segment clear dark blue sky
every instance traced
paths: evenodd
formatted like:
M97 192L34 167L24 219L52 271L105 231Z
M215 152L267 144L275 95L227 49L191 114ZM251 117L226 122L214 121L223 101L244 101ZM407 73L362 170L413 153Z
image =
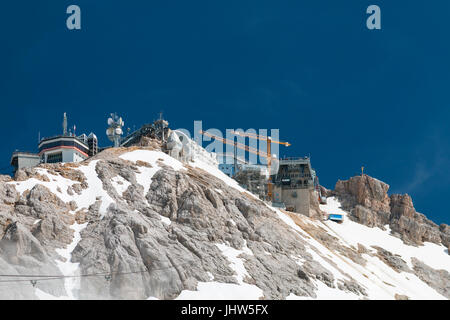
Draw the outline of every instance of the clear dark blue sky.
M94 131L99 137L101 145L109 144L105 135L107 114L116 111L123 116L127 126L140 125L153 120L162 109L172 128L193 129L193 120L203 120L204 128L280 128L281 139L293 143L282 155L310 155L323 185L332 189L338 179L346 179L360 172L361 164L366 167L365 172L390 184L391 192L411 194L416 208L438 223L450 223L448 200L450 196L450 130L448 124L450 117L450 1L366 1L362 0L330 1L244 1L159 1L44 0L36 1L4 0L0 9L0 105L3 113L1 163L2 172L9 173L10 153L16 149L35 151L39 132L44 136L61 133L62 112L68 112L69 124L77 124L77 133ZM71 4L80 5L82 12L82 31L69 31L66 27L66 7ZM366 7L374 3L381 7L382 30L371 31L366 28Z

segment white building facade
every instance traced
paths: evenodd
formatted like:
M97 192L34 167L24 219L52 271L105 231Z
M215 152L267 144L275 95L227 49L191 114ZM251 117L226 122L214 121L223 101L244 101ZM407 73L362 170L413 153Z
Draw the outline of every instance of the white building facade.
M73 162L79 162L84 160L89 157L89 148L88 144L80 140L74 136L59 136L41 140L38 147L39 151L40 162L44 163Z

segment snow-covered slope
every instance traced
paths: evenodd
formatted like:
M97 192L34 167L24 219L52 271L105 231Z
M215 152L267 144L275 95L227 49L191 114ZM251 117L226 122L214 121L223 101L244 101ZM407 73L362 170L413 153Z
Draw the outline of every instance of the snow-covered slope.
M40 167L33 171L26 180L6 182L18 192L10 217L19 203L32 208L20 212L20 223L30 229L29 241L38 241L63 276L63 294L52 287L35 286L34 293L40 299L65 298L101 297L105 294L104 280L86 280L81 275L98 270L116 272L113 267L123 272L141 265L149 270L148 274L140 274L112 283L109 291L121 290L132 297L192 299L255 299L271 297L291 299L447 299L450 258L444 246L428 242L421 246L410 246L391 234L388 225L384 230L368 227L350 220L337 199L331 197L319 208L326 213L339 213L345 216L344 223L317 220L271 207L240 187L238 183L210 164L199 161L183 163L160 151L133 148L122 152L112 159L95 159L76 166ZM65 240L58 239L58 231L48 236L44 227L49 218L46 213L58 209L52 220L65 217L59 228L64 231ZM425 273L429 270L438 270L443 280L440 288ZM27 269L41 275L44 271L27 265L24 270L16 271L18 275L27 273ZM51 209L39 210L42 201L52 204ZM417 260L428 266L418 271ZM95 288L95 294L79 294ZM5 230L3 238L15 230ZM275 291L281 286L287 287L281 292ZM13 258L0 256L7 262ZM275 276L267 277L268 272Z
M359 296L351 292L339 290L337 286L338 279L344 279L349 275L366 289L369 299L395 299L395 295L403 295L413 299L447 299L429 286L415 275L408 272L398 272L384 262L378 257L373 257L367 253L362 256L368 261L365 267L355 263L350 259L334 252L314 239L299 226L285 213L274 207L269 207L276 212L281 220L300 233L310 246L310 252L318 262L332 272L335 277L336 288L330 288L320 281L316 281L318 299L359 299ZM345 246L352 250L357 249L358 244L368 248L371 253L376 254L376 250L371 246L378 246L400 257L412 268L411 258L414 257L422 261L426 261L429 266L435 269L450 271L450 256L444 246L431 243L427 243L419 247L404 244L402 240L390 234L389 226L384 230L377 228L371 228L347 219L347 212L341 209L339 201L332 197L327 199L327 205L320 205L320 209L327 214L343 214L346 223L337 223L330 220L322 221L313 220L303 216L299 216L305 223L324 228L326 232L338 238L339 245ZM183 291L179 298L185 297L189 299L215 297L220 299L228 297L233 300L241 291L245 292L247 288L235 288L235 294L225 295L220 293L219 286L199 284L198 291L188 294ZM205 164L198 165L233 187L241 189L233 180L216 168L209 167ZM256 299L260 297L256 291L249 290L246 299ZM291 294L286 299L306 299ZM242 268L238 269L234 268L238 275L242 274ZM326 261L324 257L332 259L333 265ZM228 259L237 259L235 255Z
M277 213L281 220L303 235L310 246L310 252L318 262L332 272L335 277L336 287L338 279L344 279L349 275L358 281L367 291L369 299L395 299L395 295L405 295L412 299L447 299L411 273L395 271L378 257L374 257L366 253L362 256L368 261L365 267L355 263L350 259L334 252L312 238L285 213L281 212L278 208L270 207ZM325 221L319 221L299 216L306 223L325 228L327 232L339 239L339 244L353 250L360 244L369 249L374 255L377 251L371 246L379 246L397 255L407 262L408 266L412 269L411 258L414 257L426 262L431 267L435 269L442 269L450 272L450 255L448 255L444 246L431 243L426 243L420 247L405 245L402 240L390 234L389 226L384 230L377 228L370 228L347 219L347 212L341 209L339 201L333 197L327 199L327 205L320 205L321 210L329 214L343 214L346 222L341 224L329 220ZM239 279L239 285L222 284L213 281L198 284L197 291L183 291L177 299L259 299L262 295L260 289L242 282L243 275L246 271L238 256L242 252L221 244L221 250L230 262L231 267L235 270ZM318 299L360 299L358 295L327 286L320 281L316 280ZM244 191L235 181L216 168L210 166L205 163L197 162L190 165L201 168L222 180L231 187ZM287 299L305 299L291 294ZM324 257L330 258L334 263L333 265L326 261Z
M450 271L450 256L444 246L426 242L422 247L407 245L397 237L390 234L389 226L384 230L377 228L371 228L347 219L347 212L341 209L339 201L333 197L327 199L327 205L320 205L320 209L327 214L343 214L345 222L340 224L330 220L322 221L314 220L304 216L297 216L303 222L323 229L338 240L339 245L347 247L351 250L356 250L360 244L369 250L361 256L368 262L363 266L354 262L349 258L329 249L314 238L293 221L288 214L274 207L270 207L282 221L299 233L299 237L304 238L310 247L309 251L320 264L332 272L335 278L335 288L330 288L319 280L314 281L317 287L317 299L360 299L361 297L351 292L338 289L337 284L339 279L353 278L366 290L368 299L394 299L399 295L403 295L413 299L448 299L410 272L398 272L384 262L379 258L368 253L376 254L377 250L371 246L378 246L400 257L412 268L411 258L414 257L422 261L434 269ZM227 297L231 299L239 297L241 292L248 288L236 288L228 295L221 294L220 285L199 284L198 292L182 293L179 298L198 299L210 297L223 298ZM208 172L215 175L233 187L240 188L235 186L235 181L214 168L205 168ZM256 299L260 297L257 292L249 290L247 299ZM291 293L286 299L306 299ZM238 275L242 274L242 268L234 269ZM231 261L237 257L234 255L228 259ZM303 264L299 260L299 265Z
M320 205L320 209L327 214L343 214L346 223L337 223L330 220L323 221L310 219L303 216L297 217L305 223L324 228L324 232L327 232L338 239L340 245L345 246L352 250L357 249L360 244L369 250L363 256L368 263L363 267L345 256L331 250L313 238L291 219L289 215L274 207L270 207L279 217L283 222L288 224L293 230L298 231L300 236L307 241L310 246L309 251L319 263L332 272L335 278L336 288L330 288L320 281L316 281L318 299L359 299L359 296L351 292L339 290L337 286L337 281L345 278L349 275L367 290L369 299L395 299L395 295L403 295L413 299L447 299L415 275L409 272L398 272L384 262L379 258L368 253L376 254L377 250L372 248L372 246L380 247L396 255L407 263L409 268L414 269L410 259L413 257L425 262L433 269L450 271L450 257L445 246L427 242L422 247L407 245L397 237L390 234L389 225L385 226L386 231L378 228L371 228L347 219L347 212L341 209L340 202L336 198L332 197L327 199L327 205ZM242 190L235 181L216 168L209 167L201 163L202 168L221 179L232 187ZM196 294L187 295L188 298L214 297L217 291L214 286L210 287L204 285L200 285ZM291 294L286 299L305 299ZM255 299L259 296L249 293L247 299ZM234 268L238 275L242 274L243 270ZM323 258L331 259L333 265ZM230 294L230 300L237 296Z
M414 269L410 259L414 257L425 262L434 269L442 269L450 272L450 258L444 246L426 242L421 248L404 244L402 240L391 235L388 226L383 230L376 228L370 228L347 219L347 213L340 208L340 203L334 198L327 198L327 204L319 206L325 213L344 214L345 223L340 224L329 220L325 221L311 220L305 217L301 218L307 223L322 229L338 239L338 245L347 247L352 250L357 250L359 244L363 246L369 251L361 255L366 261L365 265L357 264L349 258L328 248L312 238L306 241L310 243L314 258L334 274L336 280L350 276L366 289L368 299L395 299L395 295L403 295L413 299L447 299L411 272L397 271L387 264L376 255L377 251L372 246L380 247L390 252L406 262L409 268ZM361 298L351 293L345 293L337 289L331 289L318 282L318 299L356 299ZM283 213L278 212L281 218L295 229L307 236L301 228L296 225L290 218L283 217ZM331 258L332 264L323 258ZM292 295L289 298L299 298Z

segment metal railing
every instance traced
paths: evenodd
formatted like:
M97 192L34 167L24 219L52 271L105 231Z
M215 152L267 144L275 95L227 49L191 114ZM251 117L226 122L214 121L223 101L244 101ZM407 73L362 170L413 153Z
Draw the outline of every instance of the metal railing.
M311 159L307 156L303 156L305 157L285 157L278 159L281 160L307 160Z

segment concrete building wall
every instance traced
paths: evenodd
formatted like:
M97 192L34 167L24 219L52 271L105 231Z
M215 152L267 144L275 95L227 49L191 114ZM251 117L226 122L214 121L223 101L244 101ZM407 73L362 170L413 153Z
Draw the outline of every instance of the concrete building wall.
M82 156L78 153L74 153L73 160L73 162L78 162L82 161L86 159L86 157Z
M13 166L13 170L14 174L17 170L24 168L30 168L35 166L39 164L40 160L38 155L36 154L24 153L14 153L11 160L11 165Z
M38 154L31 153L27 152L21 152L15 151L12 156L11 158L11 162L10 162L13 168L13 173L15 174L19 169L26 168L30 168L35 166L39 164L40 163L40 159Z
M33 167L39 164L39 157L35 157L19 156L18 159L18 169L24 168L28 168Z
M75 151L73 150L67 149L69 150L63 149L62 150L62 162L73 162L74 156Z
M309 216L310 214L310 191L308 188L298 189L283 189L280 187L275 186L273 194L274 194L274 202L283 202L287 209L292 208L294 212Z
M79 153L79 152L73 149L62 149L63 157L63 162L79 162L85 159L87 158L83 156Z

